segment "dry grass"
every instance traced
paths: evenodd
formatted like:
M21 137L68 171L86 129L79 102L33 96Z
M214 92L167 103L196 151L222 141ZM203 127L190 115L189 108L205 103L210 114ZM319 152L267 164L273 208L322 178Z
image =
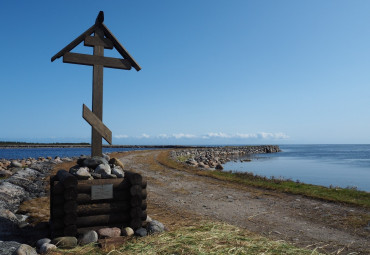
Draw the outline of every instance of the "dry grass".
M55 255L68 254L81 255L94 254L98 255L105 254L117 255L140 254L146 255L193 254L252 254L288 254L292 255L311 254L319 254L318 252L305 249L297 248L283 241L271 241L265 238L258 236L247 231L231 225L223 223L206 221L202 221L194 225L180 228L174 231L163 233L142 238L133 238L127 241L127 243L108 252L100 250L100 249L91 245L83 247L79 247L68 251L59 250L53 253Z

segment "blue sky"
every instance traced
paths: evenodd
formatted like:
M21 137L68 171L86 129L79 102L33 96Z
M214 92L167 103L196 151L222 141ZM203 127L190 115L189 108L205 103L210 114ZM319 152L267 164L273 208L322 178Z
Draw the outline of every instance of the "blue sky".
M284 1L210 0L194 1L14 1L0 1L0 21L2 25L0 74L1 98L0 103L1 111L0 140L48 142L90 141L91 127L81 118L83 102L91 109L92 67L62 63L62 58L51 63L50 58L93 24L99 11L104 10L106 25L141 66L141 72L104 68L104 97L103 122L113 132L113 144L249 144L326 143L370 143L370 1ZM79 46L73 52L92 53L90 48ZM107 56L118 57L116 51L104 50Z

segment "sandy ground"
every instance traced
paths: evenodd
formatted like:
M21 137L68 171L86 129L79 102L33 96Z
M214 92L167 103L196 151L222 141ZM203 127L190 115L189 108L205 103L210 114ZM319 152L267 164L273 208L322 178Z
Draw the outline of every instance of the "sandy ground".
M148 181L148 214L154 218L159 217L170 229L182 224L202 218L226 222L246 229L250 231L274 240L285 240L300 247L306 247L326 253L337 254L370 254L370 232L361 225L355 225L356 219L364 215L370 215L369 210L361 208L315 200L296 195L283 194L249 187L243 187L218 180L166 167L160 164L156 159L160 151L146 151L134 153L121 154L120 159L125 165L125 169L135 171L142 174Z

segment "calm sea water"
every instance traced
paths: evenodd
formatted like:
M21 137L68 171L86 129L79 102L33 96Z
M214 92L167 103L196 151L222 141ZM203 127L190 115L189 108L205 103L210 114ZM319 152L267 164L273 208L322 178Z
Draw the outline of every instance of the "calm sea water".
M91 148L0 148L0 159L4 158L7 159L20 159L32 157L32 158L45 157L49 156L54 158L55 156L64 157L71 157L83 155L91 155ZM141 150L145 150L138 148L103 148L103 153L118 152L124 151Z
M258 154L245 157L251 159L251 162L229 162L224 165L225 170L230 170L236 172L251 172L261 176L290 179L294 181L298 180L302 182L325 186L351 187L355 187L361 190L370 192L370 145L280 145L282 152L271 154Z

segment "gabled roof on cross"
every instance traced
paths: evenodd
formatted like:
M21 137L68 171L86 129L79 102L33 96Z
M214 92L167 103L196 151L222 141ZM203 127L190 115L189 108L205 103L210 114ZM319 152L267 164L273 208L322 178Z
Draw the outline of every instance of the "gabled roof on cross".
M61 57L72 50L89 36L96 31L96 30L99 26L103 31L105 37L109 39L113 43L113 47L118 51L123 58L130 62L130 64L138 71L142 69L139 65L122 45L111 32L103 23L104 19L104 15L103 11L100 11L96 19L96 20L95 24L88 29L74 40L66 46L64 48L51 58L51 62L52 62L56 59Z

